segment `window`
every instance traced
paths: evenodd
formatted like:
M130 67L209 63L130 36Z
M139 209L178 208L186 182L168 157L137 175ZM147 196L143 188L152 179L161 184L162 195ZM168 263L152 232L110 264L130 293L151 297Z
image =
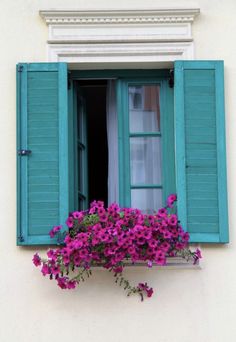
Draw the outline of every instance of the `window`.
M98 190L108 202L110 185L105 189L105 182L99 191L100 180L104 180L111 175L115 178L109 184L119 184L119 189L113 189L113 196L118 196L121 205L141 207L144 211L149 212L160 204L168 193L175 191L175 185L179 197L178 210L183 225L188 228L193 242L227 242L227 203L225 161L223 83L223 62L194 61L196 62L175 62L175 84L173 89L168 86L169 70L132 71L103 71L103 77L99 71L88 72L84 71L72 72L68 83L67 65L63 63L22 64L18 66L18 204L18 244L46 244L50 243L47 233L51 226L63 223L69 211L78 207L85 208ZM116 99L117 125L111 129L114 123L107 123L112 118L105 114L96 121L95 117L88 123L87 117L97 113L88 108L94 87L101 90L99 105L105 109L109 79L115 79ZM118 154L114 152L115 145L109 137L109 132L115 132L118 136ZM103 143L101 158L98 152L89 153L89 149L96 147L96 139ZM118 172L111 172L109 161L112 155L117 158ZM101 177L96 166L99 161L102 165ZM100 132L100 138L95 138L96 131ZM96 184L91 186L94 179Z
M78 199L75 198L75 208L86 209L91 201L95 199L102 200L107 204L117 202L124 206L130 206L140 208L145 212L150 213L164 204L164 199L168 193L175 191L174 176L174 148L168 148L168 144L173 140L173 106L168 106L168 102L173 102L173 90L169 88L168 83L169 71L162 72L162 77L158 76L158 71L154 71L156 77L138 78L139 72L125 71L133 78L120 76L118 71L115 80L106 80L106 71L96 72L96 76L102 79L93 79L93 72L89 72L90 79L84 71L84 76L75 76L71 73L72 101L77 103L73 111L74 121L77 128L74 132L75 148L70 158L75 157L75 189L78 188ZM122 91L118 95L118 88ZM170 172L163 172L169 168ZM170 152L166 155L167 148Z

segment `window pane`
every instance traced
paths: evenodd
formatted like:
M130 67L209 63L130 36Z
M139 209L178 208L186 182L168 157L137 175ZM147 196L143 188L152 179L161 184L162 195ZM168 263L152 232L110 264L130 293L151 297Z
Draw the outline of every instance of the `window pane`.
M162 189L132 189L131 192L131 205L133 208L137 208L141 210L145 213L150 214L162 207Z
M131 183L132 185L141 184L161 184L161 144L160 137L136 137L134 138L130 138L130 161Z
M160 131L160 103L159 99L160 87L159 85L147 85L143 86L129 86L129 116L130 132L156 132Z

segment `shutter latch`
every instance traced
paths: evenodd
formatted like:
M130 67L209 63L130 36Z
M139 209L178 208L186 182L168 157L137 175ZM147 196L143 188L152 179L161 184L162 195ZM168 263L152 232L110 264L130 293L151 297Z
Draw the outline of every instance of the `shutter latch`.
M31 150L27 150L23 149L24 150L18 150L18 155L23 156L27 156L31 154L33 152Z

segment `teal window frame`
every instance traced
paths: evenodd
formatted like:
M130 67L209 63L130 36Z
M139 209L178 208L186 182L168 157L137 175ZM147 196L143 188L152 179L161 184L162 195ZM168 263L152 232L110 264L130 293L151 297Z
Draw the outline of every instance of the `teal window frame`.
M168 78L156 76L157 77L148 77L125 78L117 80L117 101L118 123L119 156L119 199L121 204L127 207L131 207L131 189L162 189L162 203L165 204L165 199L170 192L175 192L175 172L174 149L174 120L173 97L173 92L168 83ZM132 185L130 178L130 137L157 137L161 137L161 164L162 180L161 184L144 184ZM128 90L129 86L144 86L147 85L160 85L160 116L161 120L160 125L161 128L159 132L141 132L131 133L129 127L129 107ZM159 208L152 208L156 210Z
M171 193L176 192L175 177L174 135L174 116L173 89L169 87L168 81L170 76L169 70L94 70L72 71L70 74L70 80L73 84L72 89L76 88L76 84L79 80L88 79L116 79L116 94L118 122L118 147L119 151L118 162L119 168L118 172L119 176L119 205L126 207L131 207L131 188L162 188L162 201L165 206L165 198ZM136 134L130 134L129 129L128 89L129 85L160 85L160 104L162 140L161 142L162 150L162 184L148 185L142 185L132 186L130 180L130 152L129 137ZM149 132L145 136L161 136L158 134ZM77 180L79 170L75 167L75 174L74 179ZM75 104L68 107L76 108ZM76 205L77 201L75 198L74 202ZM73 101L74 96L70 99ZM82 169L83 174L86 173ZM85 198L86 205L88 203ZM159 208L152 208L155 210ZM74 159L76 154L75 151ZM84 207L80 209L85 209Z

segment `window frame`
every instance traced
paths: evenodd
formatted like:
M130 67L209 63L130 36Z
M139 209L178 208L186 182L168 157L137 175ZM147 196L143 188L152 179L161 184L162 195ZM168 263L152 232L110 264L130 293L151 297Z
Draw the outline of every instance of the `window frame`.
M168 194L176 191L175 174L174 119L174 105L173 100L174 98L173 89L169 87L170 69L144 70L139 70L134 69L130 70L80 70L71 71L69 75L70 82L76 82L87 79L93 80L98 79L116 79L116 90L117 111L118 119L118 143L119 153L118 160L119 202L120 206L131 207L130 160L129 132L128 101L128 88L129 84L136 85L160 84L160 105L162 134L162 196L163 205ZM79 209L76 205L78 201L74 200L74 209ZM69 104L69 108L75 108L74 105ZM74 179L76 180L77 175L75 170ZM76 86L72 85L73 93ZM73 102L73 97L69 97Z

